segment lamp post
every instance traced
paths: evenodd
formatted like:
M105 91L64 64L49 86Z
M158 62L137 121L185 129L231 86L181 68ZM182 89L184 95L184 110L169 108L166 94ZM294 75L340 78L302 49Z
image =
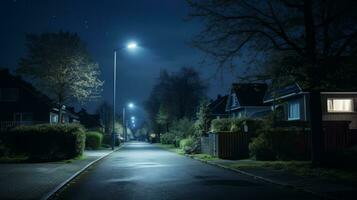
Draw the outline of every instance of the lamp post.
M127 141L128 137L127 139L127 127L126 112L126 106L130 109L132 109L136 106L132 103L131 103L127 104L127 105L123 107L123 112L122 110L123 116L123 131L124 141Z
M137 43L133 42L129 42L126 47L119 49L114 49L114 55L113 72L113 123L112 138L111 136L112 141L111 144L112 142L111 148L112 146L112 150L114 150L115 144L115 139L116 135L115 130L115 122L116 104L116 76L117 58L117 51L125 49L125 48L129 50L133 50L137 48ZM124 123L123 126L125 126Z

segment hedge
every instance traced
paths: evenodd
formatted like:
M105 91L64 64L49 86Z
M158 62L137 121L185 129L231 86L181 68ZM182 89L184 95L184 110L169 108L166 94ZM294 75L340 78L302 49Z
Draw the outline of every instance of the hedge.
M15 128L7 132L2 134L2 139L10 154L13 155L23 155L28 157L32 161L53 161L73 158L82 155L85 145L85 134L83 126L72 124L60 125L42 124L41 125L21 126Z
M262 130L258 137L254 138L249 145L250 154L258 160L306 160L310 158L311 146L311 135L309 131L305 131L296 129L276 128L272 129Z
M228 118L223 118L221 119L216 119L212 120L211 125L211 131L215 132L230 131L231 129L232 123L232 119Z
M161 134L160 141L163 144L175 144L176 138L175 134L168 132L166 133L162 135Z
M180 140L180 145L179 145L181 149L185 150L190 149L192 149L194 144L194 139L190 137L188 138L187 138Z
M248 126L248 133L254 135L256 135L257 130L261 128L262 124L262 121L260 120L245 118L224 118L220 119L214 119L211 124L211 131L216 132L230 132L234 133L243 132L244 130L244 126Z
M85 145L86 149L99 149L101 147L102 143L103 136L102 133L94 131L89 131L91 132L86 132L86 140Z

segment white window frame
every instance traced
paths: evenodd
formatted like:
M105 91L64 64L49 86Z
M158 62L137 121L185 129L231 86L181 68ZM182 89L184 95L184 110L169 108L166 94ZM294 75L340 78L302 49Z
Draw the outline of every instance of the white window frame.
M238 101L237 96L234 92L232 95L232 107L238 106Z
M355 112L354 109L354 103L353 98L327 98L326 102L327 110L328 113L351 113ZM336 110L333 108L334 100L348 100L352 103L351 104L350 106L351 110ZM330 109L329 102L330 101L332 101L332 109Z
M50 117L49 115L50 120L48 121L52 124L54 124L58 123L58 114L50 112ZM52 120L53 119L55 120Z
M298 101L291 101L293 102L289 102L288 105L288 121L299 120L301 119L300 104L300 102ZM297 113L296 115L298 116L291 116L291 110L292 112L291 106L295 106L293 105L297 106Z

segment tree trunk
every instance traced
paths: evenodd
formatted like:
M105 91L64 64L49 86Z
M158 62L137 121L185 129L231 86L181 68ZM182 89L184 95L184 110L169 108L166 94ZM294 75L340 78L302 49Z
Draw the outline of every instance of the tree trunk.
M307 76L308 80L310 94L309 103L311 134L312 139L311 158L314 166L320 165L322 160L322 155L324 147L324 136L322 128L322 107L320 93L319 89L321 85L319 70L321 66L317 63L316 48L316 35L314 27L313 8L311 0L304 0L304 12L305 32L305 36L306 56L308 63L310 63Z
M315 90L310 93L310 119L312 136L312 151L311 158L314 166L318 166L320 165L323 158L324 144L324 133L322 127L322 108L320 92L316 90Z
M62 122L62 106L60 106L59 109L58 120L58 124L61 124Z

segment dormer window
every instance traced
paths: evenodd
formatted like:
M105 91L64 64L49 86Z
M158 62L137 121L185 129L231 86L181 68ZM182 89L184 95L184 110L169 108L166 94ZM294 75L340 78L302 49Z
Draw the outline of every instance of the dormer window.
M231 96L232 100L232 107L238 106L238 102L237 97L235 93L234 92Z

